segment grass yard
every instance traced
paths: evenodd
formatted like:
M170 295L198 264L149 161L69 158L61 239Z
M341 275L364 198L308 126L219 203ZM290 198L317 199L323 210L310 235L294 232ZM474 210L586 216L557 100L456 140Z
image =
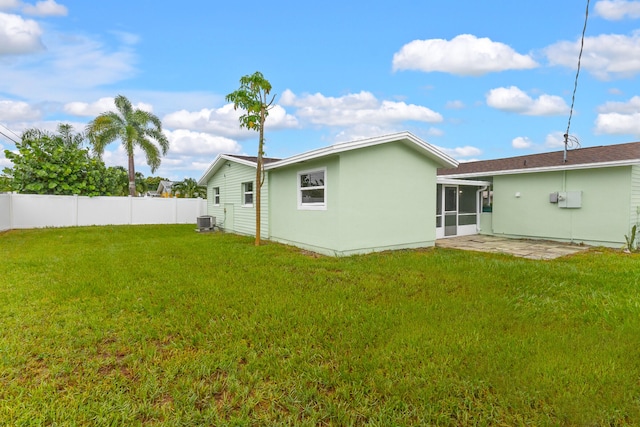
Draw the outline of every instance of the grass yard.
M341 258L317 257L277 243L255 248L252 239L234 235L194 233L194 225L100 227L9 231L0 235L0 425L106 425L129 426L272 425L640 425L640 257L603 249L551 261L534 261L504 256L440 249L406 251Z

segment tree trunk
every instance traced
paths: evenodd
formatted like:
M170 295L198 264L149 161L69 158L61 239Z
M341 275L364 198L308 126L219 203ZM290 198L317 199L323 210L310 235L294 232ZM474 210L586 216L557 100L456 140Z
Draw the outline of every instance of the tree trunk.
M255 246L260 246L261 241L260 237L261 231L261 188L263 183L262 179L264 131L265 111L265 107L263 103L260 113L259 145L256 166L256 177L255 194L256 224L256 233Z
M128 157L128 161L129 183L129 195L133 197L137 196L136 195L135 174L134 160L132 152Z

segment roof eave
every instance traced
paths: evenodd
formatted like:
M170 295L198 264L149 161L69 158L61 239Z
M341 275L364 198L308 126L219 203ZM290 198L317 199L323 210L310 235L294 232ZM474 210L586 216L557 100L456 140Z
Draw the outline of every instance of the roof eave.
M303 153L265 165L265 169L274 169L302 162L316 159L345 152L391 142L398 141L407 141L414 145L422 151L429 157L435 160L444 167L458 167L458 162L454 159L408 132L402 132L371 138L337 144Z
M212 163L202 176L198 181L198 185L207 185L208 180L215 174L226 161L231 161L236 163L245 165L251 167L256 167L256 163L243 159L237 158L231 155L225 154L219 154Z
M456 174L449 174L439 175L439 177L459 178L461 179L478 177L519 174L549 172L568 170L593 169L598 168L624 166L628 166L640 164L640 159L631 159L625 160L604 162L569 165L550 166L524 169L517 169L499 170L479 172L475 172Z

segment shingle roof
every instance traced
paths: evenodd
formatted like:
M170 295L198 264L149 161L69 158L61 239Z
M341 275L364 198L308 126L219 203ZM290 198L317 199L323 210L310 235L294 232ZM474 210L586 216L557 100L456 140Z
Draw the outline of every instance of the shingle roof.
M547 168L559 168L602 163L632 161L640 162L640 141L631 143L575 149L567 151L567 163L563 161L564 156L563 151L544 153L499 159L462 163L456 168L438 170L438 175L442 176L453 175L470 175L484 176L489 175L493 172L508 171L525 172L530 169Z

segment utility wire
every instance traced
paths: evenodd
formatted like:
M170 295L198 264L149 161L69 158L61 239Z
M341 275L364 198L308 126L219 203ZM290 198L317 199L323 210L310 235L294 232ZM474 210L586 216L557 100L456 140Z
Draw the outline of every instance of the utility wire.
M17 141L3 132L1 131L0 130L0 135L4 136L6 138L14 143L18 143L18 141Z
M0 123L0 127L1 126L16 137L19 141L20 137L18 135L6 126L4 124ZM1 131L0 130L0 135L1 135L15 143L19 142L17 141L13 138L5 133Z
M7 130L12 134L18 138L19 140L20 138L21 137L4 124L2 123L0 123L0 126L4 127Z
M576 75L574 84L574 88L572 96L572 100L566 133L564 134L565 142L565 156L564 160L566 163L566 149L569 142L569 134L571 122L572 117L574 108L576 91L577 91L579 72L580 74L581 61L582 53L583 55L584 42L588 20L590 0L587 0L586 8L584 25L581 38L581 44L578 58L578 62Z

